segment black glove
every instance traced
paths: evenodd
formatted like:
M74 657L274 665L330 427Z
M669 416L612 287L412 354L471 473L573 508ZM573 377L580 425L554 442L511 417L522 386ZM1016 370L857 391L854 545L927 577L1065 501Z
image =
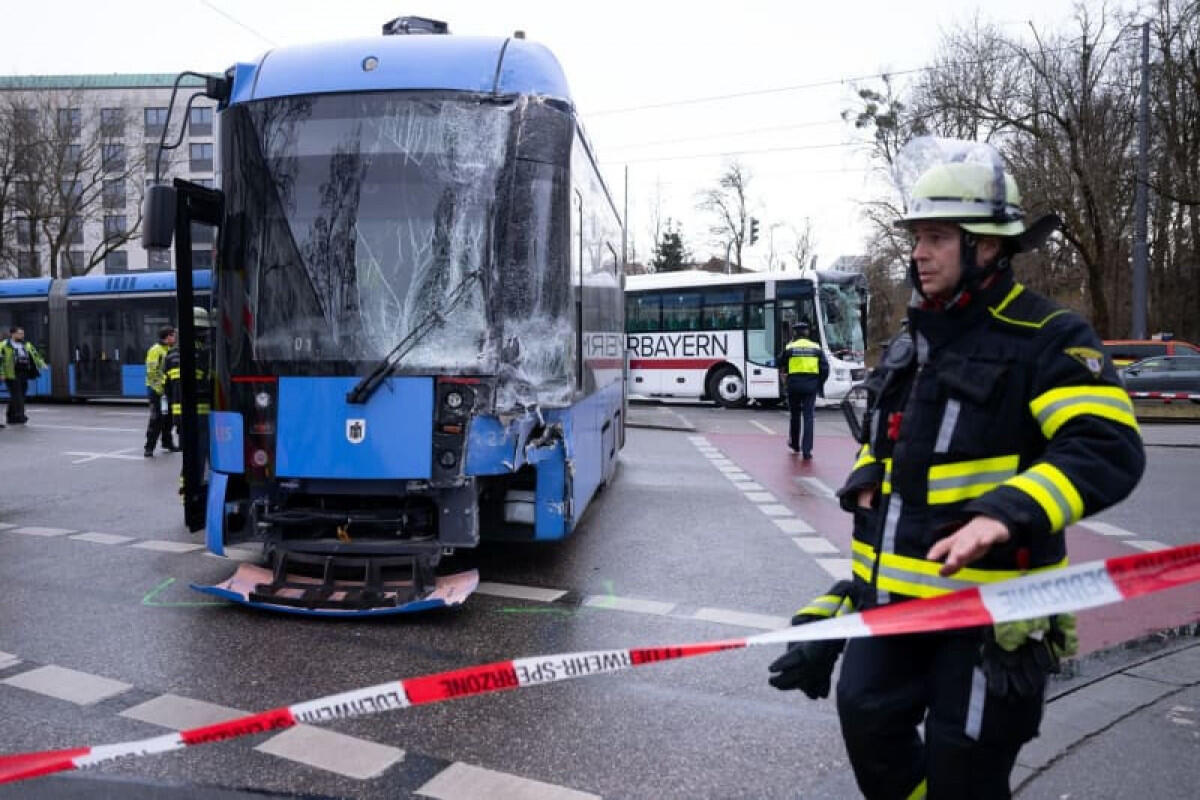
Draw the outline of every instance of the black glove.
M829 640L827 641L795 642L789 643L787 652L769 665L769 672L776 673L769 678L769 684L781 690L800 689L811 699L826 698L830 692L832 671L845 644L845 640ZM818 617L809 617L805 622L817 621Z

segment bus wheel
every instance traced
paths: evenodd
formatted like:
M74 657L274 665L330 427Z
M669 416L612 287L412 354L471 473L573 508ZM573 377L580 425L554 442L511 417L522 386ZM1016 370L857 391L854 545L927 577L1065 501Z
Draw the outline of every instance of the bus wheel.
M710 378L707 389L709 397L716 401L720 405L727 408L737 408L745 406L748 401L744 379L735 367L724 365L716 370Z

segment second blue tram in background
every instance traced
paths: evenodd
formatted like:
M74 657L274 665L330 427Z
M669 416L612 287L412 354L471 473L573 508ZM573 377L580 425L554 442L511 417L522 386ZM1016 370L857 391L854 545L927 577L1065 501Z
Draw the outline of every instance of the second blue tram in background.
M33 278L0 280L0 339L15 325L24 328L26 336L46 359L48 366L29 386L29 396L61 400L76 399L146 398L145 355L163 326L176 326L176 273L158 271L135 274L79 276L67 279ZM211 273L206 269L194 273L197 303L208 306L211 287ZM8 394L0 383L0 398Z

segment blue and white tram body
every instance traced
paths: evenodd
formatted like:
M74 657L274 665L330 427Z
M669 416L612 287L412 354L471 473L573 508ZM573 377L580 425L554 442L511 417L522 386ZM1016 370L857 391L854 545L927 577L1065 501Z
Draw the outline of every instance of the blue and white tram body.
M237 541L262 540L273 570L271 580L238 589L235 578L213 592L242 602L302 613L390 613L433 605L434 568L447 550L475 547L482 539L557 540L573 532L596 492L613 476L624 433L625 390L622 225L579 124L564 74L549 49L524 39L399 35L272 50L257 61L230 68L218 109L221 217L214 285L214 392L205 526L207 547L217 555ZM411 590L389 591L389 572L411 576Z
M10 326L19 325L46 360L49 367L29 384L29 396L60 399L146 398L144 355L162 326L176 324L176 273L168 271L154 271L134 274L77 276L67 279L33 278L0 280L0 336L6 336ZM193 275L197 303L207 306L211 285L209 270L195 271ZM0 386L0 397L7 392Z

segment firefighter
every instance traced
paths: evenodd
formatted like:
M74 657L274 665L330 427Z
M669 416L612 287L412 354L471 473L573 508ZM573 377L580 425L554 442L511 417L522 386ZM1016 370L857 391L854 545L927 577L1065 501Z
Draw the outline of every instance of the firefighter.
M42 357L32 343L25 341L24 329L19 326L11 326L7 339L0 341L0 374L10 395L6 409L6 423L11 424L25 424L28 419L25 413L25 398L28 380L37 378L46 365Z
M949 593L962 588L1066 565L1065 527L1122 500L1134 488L1144 468L1144 453L1132 405L1087 321L1022 286L1011 273L1012 256L1040 245L1058 223L1047 217L1025 228L1017 185L992 149L972 143L918 140L915 152L936 156L911 187L907 212L898 224L911 234L910 280L915 292L907 329L893 339L867 383L870 398L857 461L838 495L843 509L853 513L852 582L840 584L796 615L794 625L858 609ZM1075 646L1073 618L1065 616L948 632L856 639L846 645L836 698L843 736L858 785L866 798L1009 798L1009 776L1021 746L1038 734L1047 676ZM825 697L842 642L794 645L771 666L773 686Z
M208 417L211 405L211 393L210 361L208 338L212 326L209 311L197 305L193 310L193 320L195 331L195 359L198 425L197 430L197 445L203 464L208 459ZM181 417L183 411L179 348L177 343L167 353L164 361L166 394L170 403L170 411L175 429L182 432ZM181 465L181 493L183 467Z
M790 415L788 448L794 453L801 451L804 460L812 459L814 414L815 401L818 394L823 394L823 386L829 371L828 363L819 344L809 339L809 324L801 319L792 325L792 340L785 345L782 355L776 361L785 367L787 378L786 386ZM803 418L803 437L801 441L800 426Z
M147 458L152 457L156 441L161 440L162 448L173 453L179 450L172 438L172 417L167 405L165 364L166 356L177 340L174 327L166 326L159 330L158 341L149 348L146 355L146 383L150 414L147 427L144 454Z

